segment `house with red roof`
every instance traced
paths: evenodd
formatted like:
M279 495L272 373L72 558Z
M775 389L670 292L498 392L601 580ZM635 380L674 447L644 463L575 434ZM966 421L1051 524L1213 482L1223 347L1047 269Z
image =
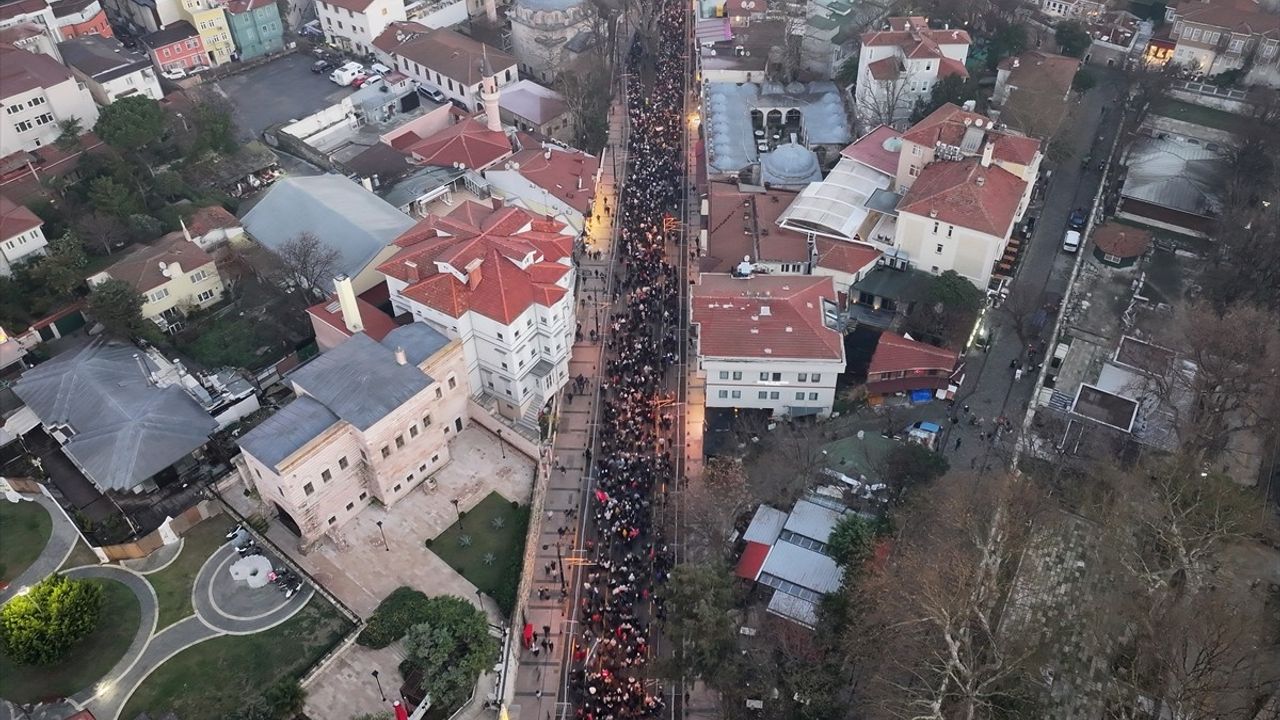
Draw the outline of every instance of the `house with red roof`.
M194 309L203 309L221 301L225 287L214 258L180 231L167 234L151 245L140 245L103 270L85 279L91 288L112 279L128 282L143 298L141 314L166 331L179 326L185 314Z
M935 83L950 76L968 77L965 66L971 38L963 29L931 29L925 17L889 17L884 28L863 33L854 97L856 114L867 124L899 124L909 116L918 98L928 98Z
M575 275L572 254L576 233L563 223L496 200L487 205L471 201L463 202L446 216L428 215L394 240L395 254L377 268L385 278L395 315L409 315L462 343L473 393L484 403L492 402L500 414L535 431L538 411L568 380L568 362L577 327L573 294Z
M1184 0L1166 5L1165 21L1173 26L1168 37L1175 43L1171 61L1181 66L1210 76L1233 69L1248 68L1250 78L1265 81L1269 75L1273 83L1280 60L1280 15L1275 14L1274 9L1253 0Z
M9 276L15 263L44 254L47 242L42 230L43 221L28 208L0 194L0 276Z
M356 295L350 277L340 275L334 279L335 293L322 302L309 307L307 311L320 351L324 352L341 344L357 333L363 333L379 343L398 325L392 318L368 301Z
M551 217L566 224L578 232L582 231L591 212L600 160L585 152L548 142L540 142L532 136L522 133L517 137L521 149L499 163L491 166L483 175L497 195L536 214Z
M424 137L408 132L397 135L392 143L394 147L410 155L420 164L444 167L461 167L476 171L483 171L512 156L514 152L511 141L504 131L490 129L486 123L474 117L463 117L453 124Z
M881 334L869 366L866 385L867 392L871 395L888 395L923 390L947 390L954 382L962 367L958 354L954 351L930 345L896 333L886 331Z
M775 416L830 416L834 402L837 376L845 370L846 360L843 337L838 325L835 287L830 277L787 275L737 275L702 273L691 291L691 321L695 328L697 371L706 381L705 403L707 408L744 408L768 411Z

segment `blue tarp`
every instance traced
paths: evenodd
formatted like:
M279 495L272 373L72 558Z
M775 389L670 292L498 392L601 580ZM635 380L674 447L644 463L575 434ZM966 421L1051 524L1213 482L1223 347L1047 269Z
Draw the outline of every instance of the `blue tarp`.
M919 390L914 390L910 391L910 401L914 403L928 402L934 398L934 391L930 389L923 389ZM931 423L923 423L920 428L936 432L939 427Z

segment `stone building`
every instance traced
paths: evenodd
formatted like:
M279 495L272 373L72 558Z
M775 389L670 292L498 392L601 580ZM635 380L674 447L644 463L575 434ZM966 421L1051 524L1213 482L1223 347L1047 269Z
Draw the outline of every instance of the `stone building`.
M521 77L531 77L545 84L553 83L558 68L562 68L573 61L577 54L592 44L592 23L595 18L595 12L589 0L516 0L510 8L512 52L518 59Z

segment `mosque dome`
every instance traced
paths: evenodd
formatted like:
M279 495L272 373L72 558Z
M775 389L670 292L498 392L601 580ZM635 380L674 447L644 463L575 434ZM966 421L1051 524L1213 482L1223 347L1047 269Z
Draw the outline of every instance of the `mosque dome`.
M772 152L761 155L762 177L768 184L781 186L804 185L822 178L818 159L815 153L802 145L792 142L777 146Z
M550 12L567 10L578 6L582 4L584 0L516 0L516 5L521 8L536 12L541 11Z

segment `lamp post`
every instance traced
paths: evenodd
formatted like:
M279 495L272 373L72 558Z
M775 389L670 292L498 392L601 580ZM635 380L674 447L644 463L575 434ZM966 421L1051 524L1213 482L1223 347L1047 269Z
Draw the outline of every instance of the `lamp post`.
M451 502L455 509L455 513L457 514L460 529L464 528L463 521L463 517L460 510L459 505L459 499L452 499Z
M483 613L484 607L483 598L482 594L479 588L476 588L475 592L478 602L480 608Z
M565 580L566 572L563 561L561 549L561 541L556 540L557 560L559 570L559 574L562 593L567 592L566 579Z
M374 678L378 688L380 696L383 702L386 702L387 699L383 690L380 683L379 675L379 671L375 669L371 671L372 678Z
M382 538L384 543L384 550L389 551L389 547L383 526L383 521L379 519L376 523L379 529Z
M499 440L501 455L502 458L505 459L505 445L503 439L503 429L497 429L496 433Z

